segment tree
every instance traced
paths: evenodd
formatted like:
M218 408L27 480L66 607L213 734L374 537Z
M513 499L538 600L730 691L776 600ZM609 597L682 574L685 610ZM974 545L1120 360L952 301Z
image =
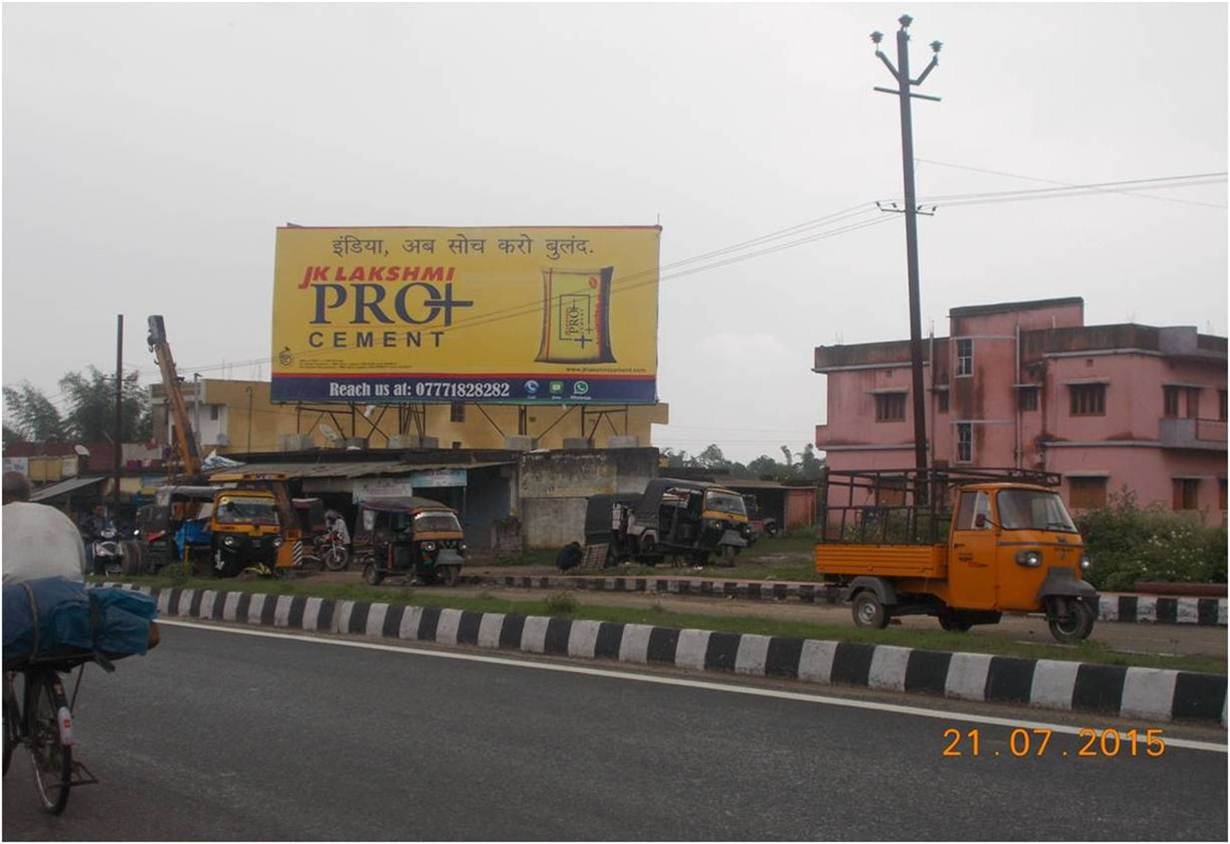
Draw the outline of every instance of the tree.
M695 464L707 470L719 470L728 468L730 464L723 454L720 448L715 444L711 444L695 457Z
M667 459L667 466L674 468L689 466L693 465L693 460L684 449L676 450L668 447L662 449L660 454Z
M5 386L3 390L4 400L4 442L11 442L15 439L35 442L60 441L68 438L68 426L57 408L41 390L24 380L16 387Z
M69 428L79 440L87 442L113 441L115 428L115 390L112 378L91 365L86 373L78 372L67 373L59 382L69 401L69 410L66 416ZM138 373L134 372L124 378L121 406L123 425L123 439L130 442L149 438L151 427L148 411L148 393L138 384Z
M69 372L58 382L67 401L67 409L62 415L42 390L24 381L16 387L5 387L5 440L11 442L13 437L36 442L58 441L101 442L113 440L115 427L115 393L113 379L91 365L86 372ZM124 378L121 406L124 440L129 442L149 439L152 432L152 419L147 391L138 384L138 373L134 372Z
M822 477L826 461L816 456L814 444L808 443L804 448L800 456L799 471L801 477L808 480L818 480Z

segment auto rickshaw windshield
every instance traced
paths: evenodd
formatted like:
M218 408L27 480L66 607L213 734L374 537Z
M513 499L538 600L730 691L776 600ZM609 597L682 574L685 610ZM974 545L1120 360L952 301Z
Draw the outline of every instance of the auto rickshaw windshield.
M1005 530L1033 530L1058 531L1076 533L1077 531L1059 495L1055 493L1032 490L1010 489L998 492L998 506L1001 525Z
M415 532L431 532L438 531L461 532L461 528L455 515L450 512L438 511L440 512L427 512L416 514L414 521Z
M252 497L233 496L221 498L214 517L219 523L226 524L249 523L265 525L279 525L276 503L271 499Z
M733 493L711 490L706 492L705 505L706 509L727 513L746 515L746 510L742 497Z

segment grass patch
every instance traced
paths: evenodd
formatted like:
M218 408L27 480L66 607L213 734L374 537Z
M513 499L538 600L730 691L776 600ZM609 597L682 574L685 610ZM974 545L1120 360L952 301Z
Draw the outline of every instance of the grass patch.
M564 615L570 616L577 612L580 605L576 598L567 592L560 592L550 596L544 601L546 608L552 616Z
M644 624L671 627L876 644L886 644L940 651L965 651L1007 656L1160 668L1226 674L1226 661L1211 656L1168 656L1120 653L1096 641L1086 641L1077 646L1022 643L1001 638L945 632L941 630L899 629L871 630L847 626L762 618L751 615L741 616L672 612L658 603L642 608L588 604L564 593L573 607L565 613L576 619ZM304 596L386 603L412 603L419 606L489 612L547 616L564 613L558 594L538 601L509 600L496 598L417 594L411 589L394 585L373 587L362 584L319 583L308 579L227 580L213 579L175 579L159 576L132 576L123 581L158 588L188 588Z

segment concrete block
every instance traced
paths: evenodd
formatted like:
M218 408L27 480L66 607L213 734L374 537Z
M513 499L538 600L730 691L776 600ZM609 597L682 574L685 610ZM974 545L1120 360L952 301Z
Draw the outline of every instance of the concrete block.
M287 434L279 436L278 445L279 451L299 451L312 449L314 446L311 436L303 434Z
M506 443L505 447L509 450L522 451L529 451L537 448L538 443L537 439L529 436L521 435L511 435L506 437Z
M593 441L587 438L563 438L563 449L593 449Z
M607 444L607 448L635 448L639 447L639 438L634 435L616 435L609 438Z

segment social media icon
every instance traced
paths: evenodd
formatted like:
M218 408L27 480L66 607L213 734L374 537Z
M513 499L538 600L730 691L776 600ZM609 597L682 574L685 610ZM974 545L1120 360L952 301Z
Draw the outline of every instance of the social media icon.
M553 394L559 394L563 392L564 385L562 381L551 381L549 385L549 391Z
M525 384L525 389L526 393L531 394L535 394L539 388L539 383L535 380L528 380Z
M573 387L573 391L574 395L586 395L589 390L589 384L585 381L577 381Z

